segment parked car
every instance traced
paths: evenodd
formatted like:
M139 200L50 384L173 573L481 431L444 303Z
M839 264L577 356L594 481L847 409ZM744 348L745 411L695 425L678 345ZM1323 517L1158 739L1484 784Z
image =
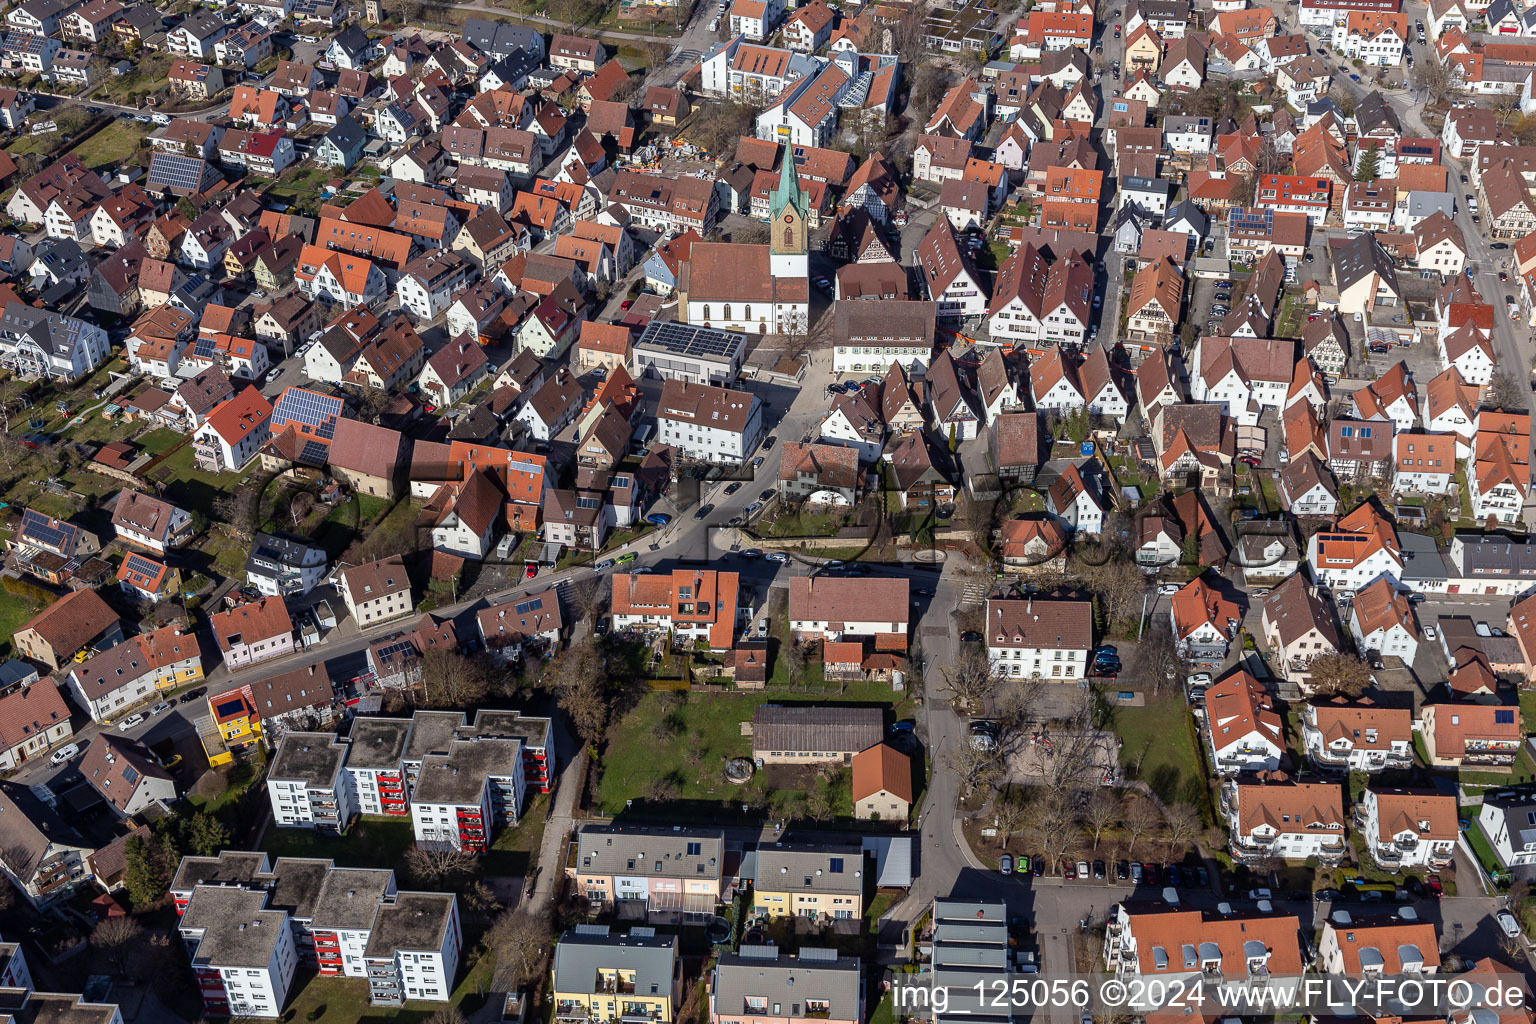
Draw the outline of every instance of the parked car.
M968 642L977 643L984 642L984 636L978 631L968 630L960 633L959 638L962 642Z
M999 872L1003 875L1011 875L1013 871L1013 859L1011 855L1005 853L1000 856L999 863Z
M1127 860L1122 859L1116 863L1116 878L1121 881L1128 879L1130 871L1130 866Z
M664 527L668 525L672 522L672 516L665 513L651 513L645 517L647 522L659 527Z
M724 488L724 494L731 495L735 493L740 489L742 485L740 481L733 481Z
M601 572L613 568L615 564L614 560L610 559L605 559L596 563L593 567L594 571Z
M1189 688L1200 687L1208 687L1211 683L1211 675L1208 673L1200 672L1188 676L1186 682Z
M790 558L785 552L770 552L764 556L766 560L781 564L789 564Z
M123 719L118 723L117 728L121 731L127 731L136 727L147 721L143 713L135 713Z
M80 748L78 744L74 743L69 743L51 754L49 760L51 764L57 766L65 763L77 756L80 752Z
M207 691L206 687L199 687L182 694L177 701L182 704L192 703L206 695Z
M1135 884L1141 884L1143 880L1144 874L1142 866L1139 862L1132 862L1130 865L1130 875L1131 881Z
M1150 863L1145 863L1142 865L1143 873L1143 879L1147 885L1157 885L1159 874L1157 866Z
M1096 879L1105 879L1107 874L1105 861L1101 860L1095 860L1092 865L1093 871L1093 877Z
M1087 879L1090 877L1090 868L1089 863L1085 860L1078 860L1076 868L1078 878Z
M1271 889L1261 887L1248 890L1248 898L1252 900L1270 900L1272 897Z
M715 505L707 503L699 508L694 514L693 517L696 521L705 519L715 509Z
M626 552L617 557L616 562L620 564L635 561L638 556L636 552Z
M1035 856L1031 861L1030 873L1034 876L1038 877L1043 875L1045 871L1045 860L1043 856Z
M1072 880L1076 878L1076 873L1074 865L1069 861L1063 861L1062 866L1062 877L1067 880Z
M153 706L147 714L152 717L173 709L174 705L168 702L162 701Z
M1512 938L1521 938L1521 931L1518 922L1508 910L1500 910L1496 916L1497 923L1505 936Z
M1444 893L1443 885L1440 877L1436 874L1431 874L1426 876L1425 883L1431 895L1437 898L1441 898Z
M1159 595L1167 596L1177 594L1181 588L1178 584L1163 584L1158 586L1157 591Z

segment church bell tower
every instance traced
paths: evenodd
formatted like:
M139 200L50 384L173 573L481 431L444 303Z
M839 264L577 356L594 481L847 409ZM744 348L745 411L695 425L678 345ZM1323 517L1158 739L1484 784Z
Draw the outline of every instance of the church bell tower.
M807 199L799 184L791 149L786 145L782 160L780 179L771 196L769 225L771 273L777 278L808 278L808 248Z

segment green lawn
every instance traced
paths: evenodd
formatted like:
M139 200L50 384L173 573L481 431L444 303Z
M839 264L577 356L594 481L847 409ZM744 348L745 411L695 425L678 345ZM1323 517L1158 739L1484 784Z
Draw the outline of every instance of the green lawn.
M143 127L130 120L119 118L90 138L74 147L74 151L85 165L94 169L114 167L131 157L145 141Z
M1187 724L1188 710L1177 689L1165 689L1163 696L1143 707L1114 707L1113 728L1123 741L1120 757L1128 778L1142 779L1167 803L1186 802L1200 809L1208 793L1201 753L1194 745L1190 728Z
M525 875L538 854L542 841L550 796L538 793L529 802L521 817L519 825L514 828L503 828L494 836L489 852L482 858L486 875L515 876Z
M288 1005L289 1019L296 1021L315 1021L321 1024L370 1024L388 1022L396 1024L424 1024L443 1004L412 1000L402 1007L374 1007L369 1004L367 980L362 978L326 977L311 975L305 984L300 977L295 979L296 985L303 984L294 993Z
M401 868L406 851L413 845L412 821L409 817L364 816L342 837L324 835L305 829L281 828L269 824L260 847L274 857L325 857L334 859L338 866L372 868Z
M1536 734L1536 690L1521 690L1519 697L1521 709L1522 722L1526 735Z
M182 441L185 437L184 433L168 428L160 428L149 431L137 438L136 443L140 445L146 453L152 456L158 455L163 453Z
M1474 822L1472 827L1465 832L1469 843L1483 867L1491 876L1498 877L1503 870L1494 851L1484 835L1480 823ZM1469 892L1477 891L1469 887Z
M635 708L610 728L595 800L599 813L616 814L624 811L629 800L644 801L654 785L666 786L670 794L663 803L708 804L735 812L742 788L726 782L722 770L725 760L751 755L751 737L742 735L741 724L751 719L754 709L762 703L813 699L819 703L841 702L897 704L897 697L885 683L852 682L845 692L809 693L803 690L769 689L752 693L692 694L677 709L669 711L671 696L654 691L641 698ZM845 773L842 798L836 809L847 810L848 799ZM814 665L816 678L820 678L820 665ZM789 795L803 800L803 792Z
M0 590L0 636L4 637L6 650L9 651L11 638L15 631L37 613L37 606L24 597Z
M245 479L242 473L209 473L196 466L194 447L189 442L173 452L150 472L150 476L166 485L165 498L182 507L207 510L221 493L237 489Z
M842 524L844 516L840 515L810 514L803 513L788 513L772 518L765 518L757 524L757 529L763 536L774 537L833 537Z
M248 760L220 769L210 769L223 775L227 784L226 788L218 795L208 798L197 792L188 793L187 800L195 809L215 813L230 805L249 789L251 785L260 779L262 772L262 763L258 760Z

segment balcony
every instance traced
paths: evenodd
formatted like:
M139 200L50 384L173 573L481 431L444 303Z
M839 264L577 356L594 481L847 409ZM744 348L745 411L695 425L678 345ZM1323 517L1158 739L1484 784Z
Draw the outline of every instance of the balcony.
M555 1018L560 1019L578 1021L587 1021L588 1013L585 1006L575 1001L564 1000L556 1004L555 1011Z

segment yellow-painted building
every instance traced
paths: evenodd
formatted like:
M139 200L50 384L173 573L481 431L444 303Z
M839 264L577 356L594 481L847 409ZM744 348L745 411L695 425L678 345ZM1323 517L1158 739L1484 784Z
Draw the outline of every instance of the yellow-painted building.
M753 885L753 904L755 912L770 917L794 916L819 920L862 918L865 887L863 849L857 845L844 847L821 844L778 844L759 849Z
M636 928L630 935L610 935L606 926L582 925L564 935L556 946L553 971L554 1015L557 1021L603 1024L646 1020L659 1024L669 1024L674 1019L681 991L681 968L675 936L657 936L648 928Z
M209 714L196 722L200 740L210 766L215 767L232 762L237 749L259 743L262 735L260 718L248 687L241 687L208 698L207 703Z

